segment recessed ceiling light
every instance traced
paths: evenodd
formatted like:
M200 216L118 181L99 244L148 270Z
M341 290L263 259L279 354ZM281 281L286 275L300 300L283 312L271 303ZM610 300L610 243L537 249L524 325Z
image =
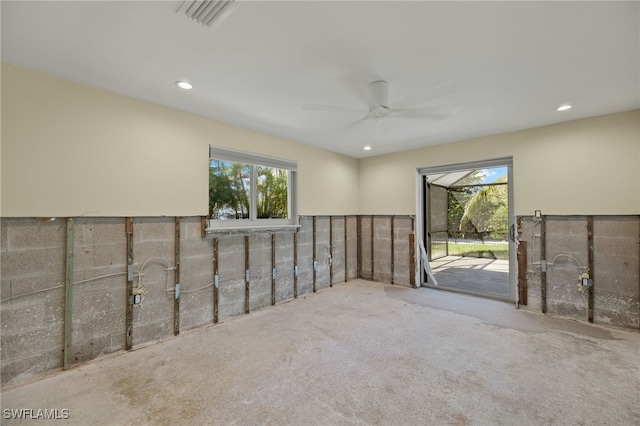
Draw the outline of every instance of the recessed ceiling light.
M557 111L564 111L568 110L572 108L572 105L565 104L567 105L562 105L557 108Z
M189 90L193 88L192 84L186 81L176 81L176 83L175 84L182 89Z
M363 149L366 151L368 151L372 149L371 146L365 146Z

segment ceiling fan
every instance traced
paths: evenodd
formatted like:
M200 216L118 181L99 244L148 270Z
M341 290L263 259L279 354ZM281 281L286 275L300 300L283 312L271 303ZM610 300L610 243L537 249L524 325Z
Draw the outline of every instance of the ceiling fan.
M413 94L391 104L389 102L389 82L382 80L378 80L369 84L367 88L368 96L368 110L348 107L317 104L306 104L301 107L305 110L310 110L332 112L348 112L364 114L363 118L357 121L370 120L378 120L389 117L395 118L438 119L444 119L458 111L460 107L452 107L438 106L415 108L434 99L437 99L455 93L458 89L453 81L449 81Z

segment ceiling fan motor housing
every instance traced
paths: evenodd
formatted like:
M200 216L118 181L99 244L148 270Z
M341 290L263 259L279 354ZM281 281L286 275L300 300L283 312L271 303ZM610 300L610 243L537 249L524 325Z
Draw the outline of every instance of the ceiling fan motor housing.
M380 81L375 81L369 84L368 88L369 90L370 105L372 110L378 107L383 107L388 109L389 89L389 82L382 80L378 80Z

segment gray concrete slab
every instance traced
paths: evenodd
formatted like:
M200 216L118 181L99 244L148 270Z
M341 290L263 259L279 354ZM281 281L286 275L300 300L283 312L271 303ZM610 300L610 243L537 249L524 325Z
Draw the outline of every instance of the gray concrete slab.
M640 332L577 322L514 309L511 304L429 289L419 289L355 280L203 329L196 330L129 352L110 355L39 381L2 391L3 424L38 424L42 421L13 420L9 410L46 409L70 418L46 424L83 425L303 424L330 425L336 424L443 425L636 424L640 416Z
M465 291L471 291L494 296L508 297L509 293L509 260L454 256L447 256L430 262L431 267L439 286Z

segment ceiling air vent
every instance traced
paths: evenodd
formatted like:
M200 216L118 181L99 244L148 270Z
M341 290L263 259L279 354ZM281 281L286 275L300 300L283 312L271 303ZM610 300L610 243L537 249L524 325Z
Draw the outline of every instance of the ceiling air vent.
M207 27L212 30L218 27L232 12L238 5L239 1L229 0L206 0L202 1L184 0L176 12L179 14L184 14L190 19Z

